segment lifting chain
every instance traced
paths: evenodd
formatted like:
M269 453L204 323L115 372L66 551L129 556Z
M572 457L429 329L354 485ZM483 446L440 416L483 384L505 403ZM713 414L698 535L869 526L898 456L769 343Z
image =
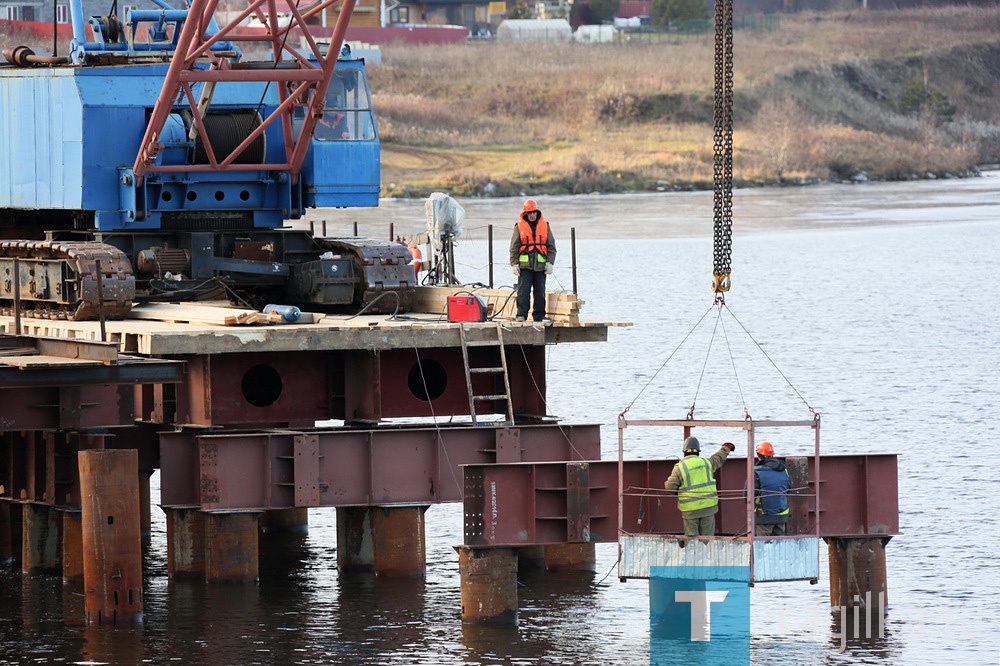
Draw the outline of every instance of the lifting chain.
M715 34L714 143L713 183L714 201L714 236L713 293L721 294L730 289L732 231L733 94L733 0L722 0L716 3Z

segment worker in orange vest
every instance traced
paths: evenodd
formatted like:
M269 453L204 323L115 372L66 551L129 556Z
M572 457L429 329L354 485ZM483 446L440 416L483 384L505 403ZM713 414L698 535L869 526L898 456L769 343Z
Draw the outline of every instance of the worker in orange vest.
M552 321L546 317L545 306L545 289L546 275L551 274L556 256L556 248L554 238L548 223L533 199L527 199L524 204L520 217L514 229L510 246L510 262L513 274L518 277L516 303L517 312L516 321L525 321L531 304L533 321L543 322Z

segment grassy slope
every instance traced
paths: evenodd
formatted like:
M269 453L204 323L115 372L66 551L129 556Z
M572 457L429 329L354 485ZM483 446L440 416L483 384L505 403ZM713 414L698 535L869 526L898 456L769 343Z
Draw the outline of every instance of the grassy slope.
M710 35L670 44L558 45L493 44L428 48L387 46L383 66L372 71L374 98L383 137L383 192L388 195L419 195L436 188L462 194L614 191L709 186L712 175L713 43ZM962 173L977 163L1000 161L1000 120L995 111L1000 92L1000 8L951 7L945 9L788 15L777 31L735 33L735 177L745 183L850 177L862 169L874 178L905 178L914 173ZM949 122L931 113L901 113L898 108L903 91L916 80L958 109Z

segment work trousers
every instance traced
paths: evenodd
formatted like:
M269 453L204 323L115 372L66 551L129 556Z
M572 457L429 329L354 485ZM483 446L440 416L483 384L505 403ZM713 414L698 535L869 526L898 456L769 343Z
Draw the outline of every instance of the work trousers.
M532 317L536 322L545 318L545 289L546 275L544 270L532 270L522 268L518 278L516 302L517 316L526 318L529 310L529 302L532 306Z
M698 518L691 518L683 515L684 532L685 536L714 536L715 530L715 514Z
M755 536L784 536L786 533L786 523L770 524L761 524L757 523L755 527Z

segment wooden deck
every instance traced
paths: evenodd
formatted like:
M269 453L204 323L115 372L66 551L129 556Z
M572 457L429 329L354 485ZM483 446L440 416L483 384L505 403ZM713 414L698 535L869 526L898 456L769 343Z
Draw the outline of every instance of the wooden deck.
M280 323L247 316L254 311L217 304L156 304L151 306L137 306L128 320L106 321L106 341L117 343L119 352L147 356L165 356L199 354L336 350L454 347L461 346L460 324L448 322L442 313L419 312L402 315L346 315L306 313L298 323ZM535 345L560 343L606 341L609 327L631 325L626 323L582 320L577 315L574 322L558 321L541 323L529 321L523 322L497 317L504 327L504 340L510 344ZM26 336L101 341L100 323L26 318L21 318L21 334ZM467 339L477 340L477 331L492 331L495 322L465 323ZM0 333L15 333L14 318L0 316Z

